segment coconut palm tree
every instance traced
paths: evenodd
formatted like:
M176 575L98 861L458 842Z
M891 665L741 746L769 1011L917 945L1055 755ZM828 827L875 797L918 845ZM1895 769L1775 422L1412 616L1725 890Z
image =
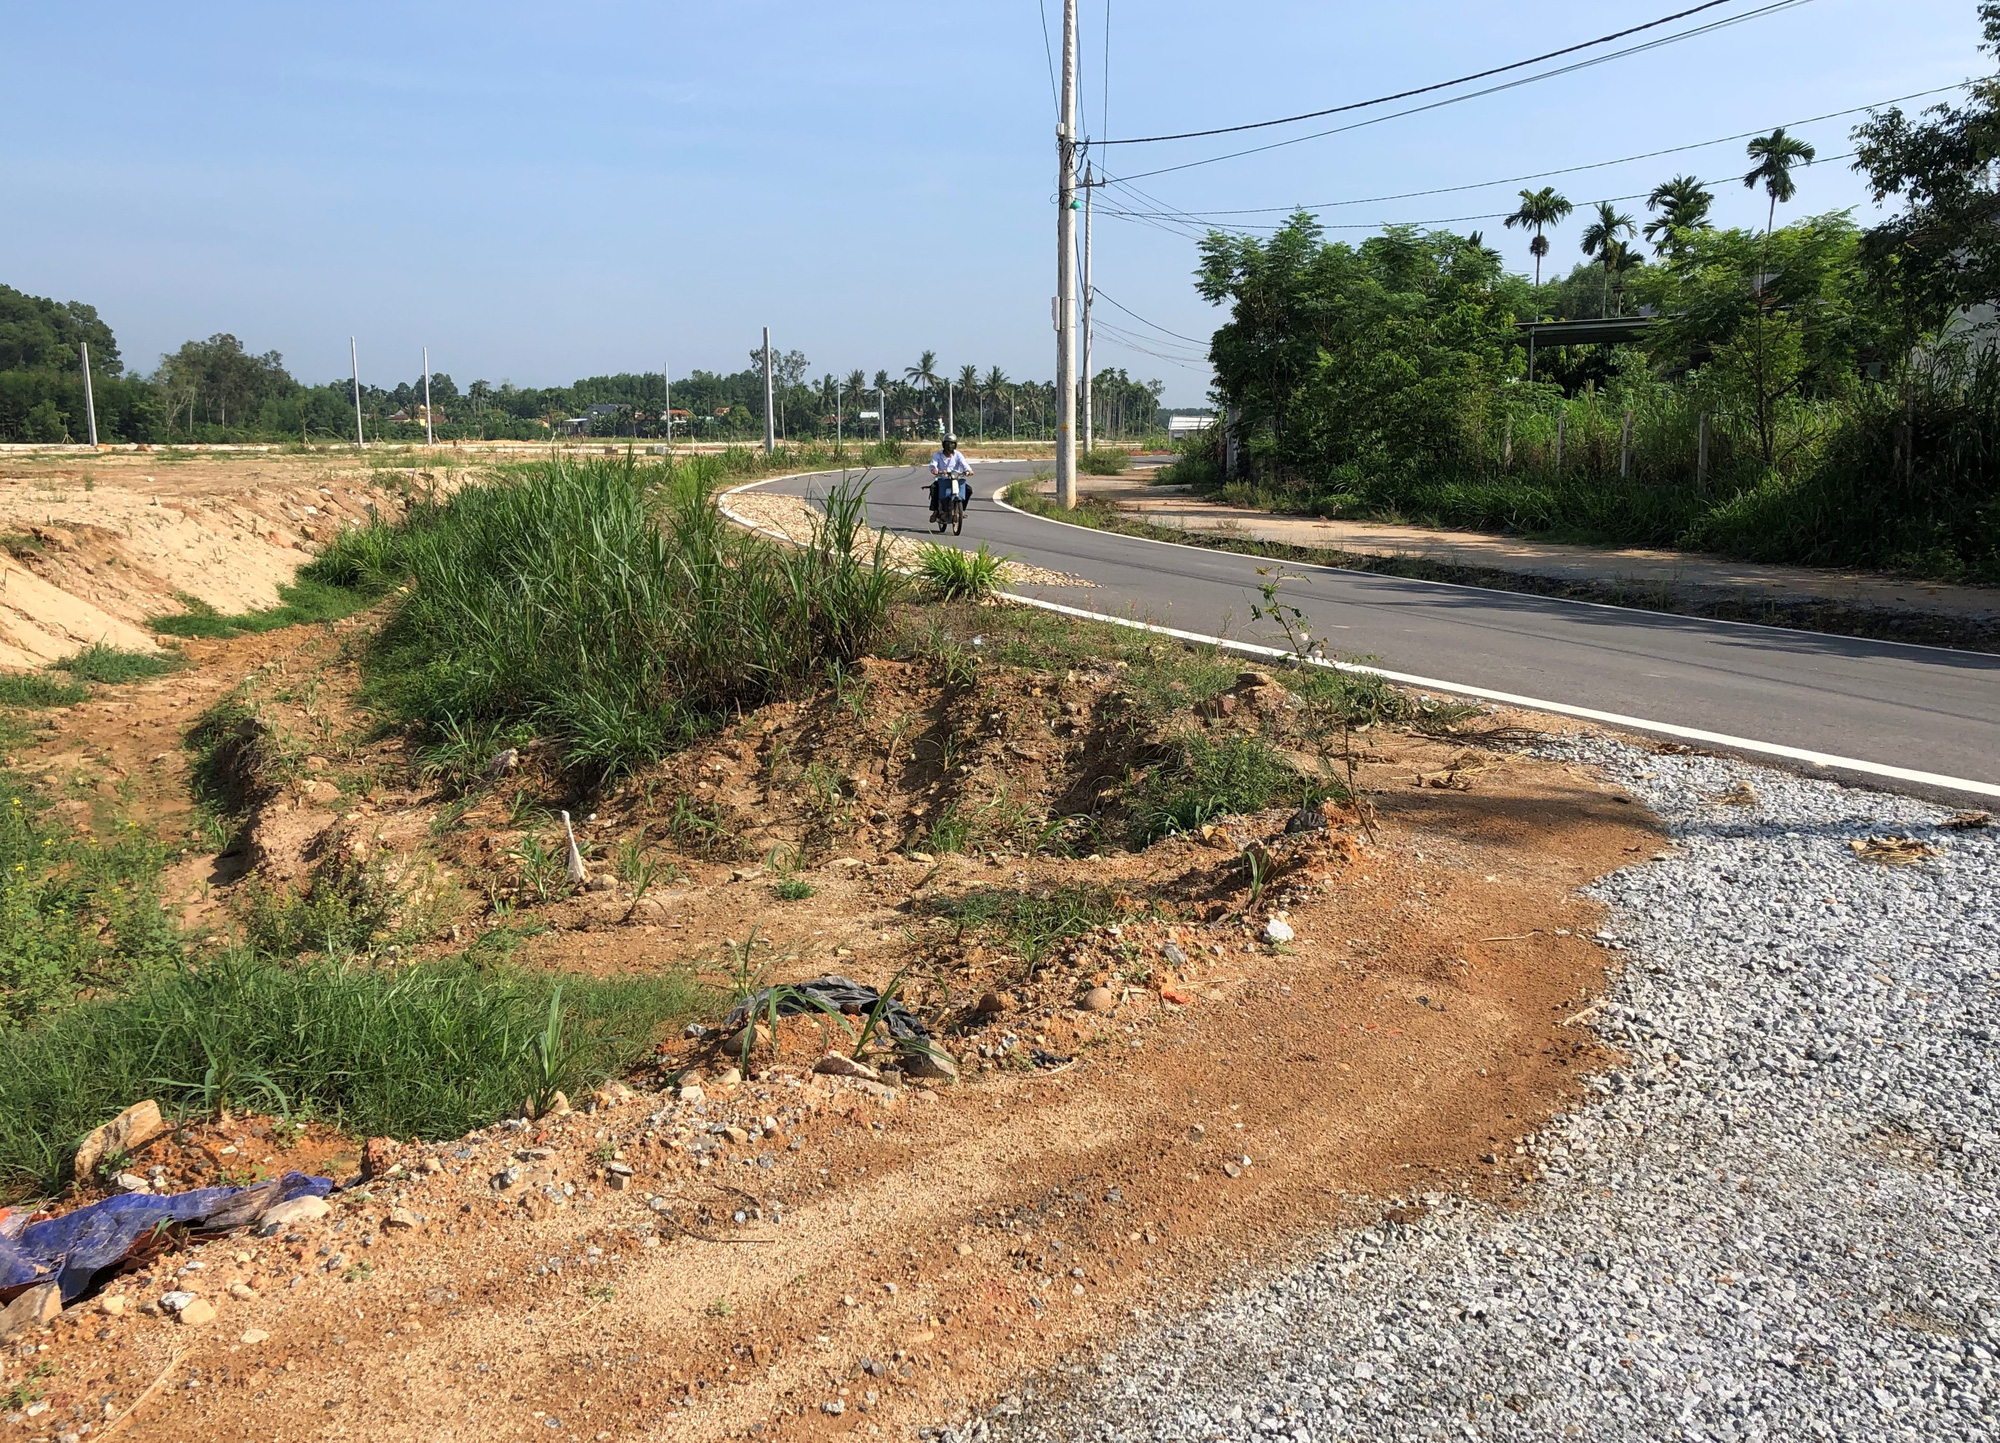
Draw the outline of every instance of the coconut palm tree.
M1647 223L1643 232L1645 239L1655 245L1657 254L1663 255L1678 245L1675 234L1713 228L1709 217L1715 196L1693 175L1681 175L1656 187L1647 198L1647 210L1658 212L1657 217Z
M924 350L917 365L905 368L904 377L907 384L927 395L942 379L936 371L936 351Z
M1529 247L1536 264L1536 288L1539 293L1542 261L1549 251L1549 244L1544 233L1547 226L1558 224L1574 211L1574 205L1550 187L1544 187L1537 191L1522 190L1519 194L1522 204L1516 212L1505 219L1504 224L1507 228L1533 229L1534 235Z
M1611 202L1599 201L1596 218L1584 231L1581 242L1582 252L1588 257L1597 257L1605 272L1605 296L1608 310L1611 276L1624 249L1623 241L1636 233L1631 215L1618 212Z
M1791 201L1797 192L1791 173L1794 166L1801 163L1810 164L1816 157L1816 149L1810 144L1788 135L1782 126L1769 135L1752 139L1746 147L1747 156L1758 163L1744 178L1744 187L1753 189L1762 183L1769 198L1766 233L1756 290L1761 296L1770 240L1775 221L1775 208L1778 203Z

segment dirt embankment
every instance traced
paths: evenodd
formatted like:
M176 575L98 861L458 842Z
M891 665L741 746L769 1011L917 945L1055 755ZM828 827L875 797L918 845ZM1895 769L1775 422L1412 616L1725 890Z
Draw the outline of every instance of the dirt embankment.
M157 452L74 457L0 457L0 666L41 666L98 643L144 653L159 649L145 619L186 611L193 602L229 615L274 606L299 567L338 528L361 523L428 483L408 468L372 468L319 456Z
M535 747L496 771L481 754L454 777L425 770L355 697L356 621L190 647L192 670L74 707L21 762L63 777L120 776L94 805L126 805L199 837L182 737L225 697L257 726L239 846L192 856L180 879L191 921L226 929L238 878L318 866L330 836L426 878L425 951L451 951L505 921L542 927L520 955L541 967L602 973L722 964L732 944L794 980L832 970L878 985L903 968L963 1071L957 1085L836 1080L807 1070L835 1031L794 1023L743 1078L701 1041L668 1041L654 1065L577 1113L400 1150L398 1171L340 1193L330 1218L295 1233L171 1254L113 1285L127 1305L73 1309L1 1383L45 1395L20 1436L51 1439L126 1414L133 1437L664 1438L894 1436L983 1405L1027 1370L1090 1352L1145 1310L1164 1308L1351 1222L1404 1219L1436 1190L1528 1187L1514 1148L1603 1059L1565 1020L1590 1003L1607 971L1580 887L1658 846L1650 821L1588 773L1446 738L1374 728L1356 739L1357 779L1373 815L1329 806L1321 830L1284 807L1134 851L1069 835L1067 856L1046 851L1037 819L1100 811L1156 738L1121 662L965 669L951 657L872 660L830 693L745 716L707 744L600 796L580 796ZM303 1162L349 1175L359 1140L310 1133L298 1150L259 1121L198 1126L138 1163L182 1183ZM1211 737L1265 730L1291 746L1283 688L1251 684L1206 711ZM568 891L540 867L558 805L575 811L601 890ZM170 1286L212 1299L217 1321L188 1327L146 1309ZM670 868L639 893L615 859L629 845L659 845ZM1093 909L1076 925L1022 912L1021 901ZM1244 847L1262 848L1265 892L1253 899Z

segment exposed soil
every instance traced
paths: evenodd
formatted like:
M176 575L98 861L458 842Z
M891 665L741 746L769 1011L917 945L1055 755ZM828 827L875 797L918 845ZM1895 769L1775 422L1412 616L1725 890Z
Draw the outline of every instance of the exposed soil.
M246 878L271 886L358 859L406 890L411 953L451 952L499 925L539 924L517 955L540 967L601 973L722 964L730 942L790 980L835 971L877 986L909 965L910 997L960 1063L959 1082L846 1080L808 1072L837 1025L795 1021L741 1080L707 1040L667 1040L655 1064L566 1114L400 1150L396 1172L338 1193L333 1217L295 1236L240 1238L163 1256L112 1287L133 1304L115 1318L86 1302L7 1362L0 1383L47 1395L14 1437L47 1439L116 1423L138 1438L554 1438L895 1436L982 1405L1027 1370L1091 1352L1140 1315L1447 1188L1503 1195L1528 1185L1515 1142L1577 1096L1576 1076L1605 1060L1566 1020L1591 1003L1611 966L1580 888L1660 845L1651 820L1588 772L1507 752L1503 716L1477 719L1487 741L1373 729L1357 739L1360 808L1328 805L1305 831L1286 807L1135 851L1064 832L1075 857L1037 850L1040 817L1116 811L1115 790L1158 739L1115 664L1041 672L927 659L870 660L834 690L746 715L708 743L599 795L583 792L535 745L491 776L485 751L433 771L357 697L356 658L370 618L188 646L191 669L69 708L17 761L59 783L85 825L133 815L190 839L174 899L199 928L233 927ZM308 1166L352 1180L362 1140L238 1119L192 1127L135 1161L174 1185ZM1093 898L1104 919L1031 958L971 904L1060 892ZM1281 688L1245 682L1208 722L1299 746ZM534 863L559 845L554 809L571 810L600 890L569 891ZM171 1281L220 1309L205 1327L143 1312ZM664 870L641 892L616 862L621 844L648 849ZM186 746L203 714L227 717L233 745ZM1252 907L1244 846L1268 858L1267 893ZM1262 940L1273 915L1297 934L1284 945ZM1095 985L1111 989L1110 1012L1080 1006Z

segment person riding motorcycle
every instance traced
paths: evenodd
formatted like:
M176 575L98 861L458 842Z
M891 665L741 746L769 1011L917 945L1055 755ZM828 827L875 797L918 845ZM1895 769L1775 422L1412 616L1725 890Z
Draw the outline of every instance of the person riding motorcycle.
M931 463L932 480L929 486L931 520L935 522L945 504L950 501L970 502L971 494L969 479L973 471L964 455L958 451L957 436L948 434L942 440L941 449L934 453Z

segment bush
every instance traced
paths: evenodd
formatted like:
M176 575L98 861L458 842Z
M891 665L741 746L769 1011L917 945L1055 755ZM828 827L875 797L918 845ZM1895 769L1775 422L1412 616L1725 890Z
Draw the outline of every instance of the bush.
M351 531L330 546L317 574L352 579L406 577L409 590L368 659L370 684L392 711L435 726L520 723L565 744L567 763L607 775L627 770L682 746L738 707L753 706L869 649L904 583L875 552L856 556L865 489L842 484L826 499L826 522L809 548L780 547L730 525L711 502L721 464L706 457L673 466L639 466L630 460L552 461L416 511L395 530Z
M991 595L996 588L1003 564L1008 558L991 553L983 540L975 551L931 543L923 544L918 553L917 574L938 600L978 600Z
M320 1117L357 1133L447 1138L517 1113L529 1097L559 1089L574 1093L630 1068L649 1052L658 1028L690 1016L707 996L687 973L624 979L565 978L460 959L399 969L327 962L287 965L244 951L199 967L178 966L127 996L92 1003L13 1035L0 1055L0 1199L54 1192L83 1133L139 1099L156 1097L167 1112L208 1114L221 1107Z
M1079 454L1077 458L1077 469L1084 474L1110 476L1125 474L1130 467L1130 454L1123 449L1115 447L1095 447L1089 451Z

